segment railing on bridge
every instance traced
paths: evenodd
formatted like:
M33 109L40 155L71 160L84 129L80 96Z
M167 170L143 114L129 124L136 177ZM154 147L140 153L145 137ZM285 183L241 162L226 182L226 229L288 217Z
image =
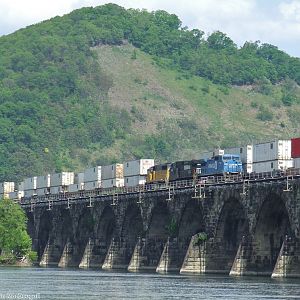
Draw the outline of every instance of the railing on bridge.
M141 185L133 187L127 187L109 188L103 189L99 188L92 190L73 192L66 192L58 194L49 194L42 196L34 196L30 198L22 198L20 201L21 205L31 205L31 207L38 203L48 203L50 210L54 201L66 201L69 208L71 202L81 199L89 199L89 205L92 206L92 198L111 196L115 199L118 199L118 195L127 194L140 194L157 191L169 191L169 196L173 190L192 188L204 187L233 184L244 184L246 181L248 185L254 182L279 180L286 179L287 181L287 191L289 188L289 180L300 177L300 169L290 169L285 171L279 171L245 174L228 174L221 176L213 176L199 177L189 180L183 180L172 182L149 184ZM195 193L195 198L203 198L201 196L197 197Z

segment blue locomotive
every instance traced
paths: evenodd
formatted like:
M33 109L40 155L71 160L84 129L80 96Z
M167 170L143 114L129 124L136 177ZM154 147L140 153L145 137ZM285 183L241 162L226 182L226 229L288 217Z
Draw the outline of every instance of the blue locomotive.
M239 155L227 154L221 155L216 155L211 158L207 159L194 160L186 161L181 161L175 162L170 165L169 177L169 181L173 181L187 179L191 179L195 177L208 176L222 175L229 174L240 174L243 172L242 163L240 159Z
M242 163L240 159L239 155L227 154L223 154L225 155L217 155L213 157L210 159L205 160L202 165L200 171L200 176L211 175L235 174L238 174L243 172Z

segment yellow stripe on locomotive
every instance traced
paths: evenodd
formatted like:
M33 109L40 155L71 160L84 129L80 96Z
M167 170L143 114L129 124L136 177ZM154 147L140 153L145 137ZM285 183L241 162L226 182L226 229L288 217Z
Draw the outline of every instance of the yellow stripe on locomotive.
M165 164L156 165L147 170L147 177L146 182L147 184L154 183L160 183L169 181L170 169L170 165L169 163L165 163Z

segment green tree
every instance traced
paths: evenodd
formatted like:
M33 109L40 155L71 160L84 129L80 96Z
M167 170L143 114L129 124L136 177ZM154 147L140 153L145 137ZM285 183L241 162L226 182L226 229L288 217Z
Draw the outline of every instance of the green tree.
M32 242L26 230L26 225L27 219L24 212L19 205L8 199L0 200L0 250L1 256L10 255L12 254L15 258L17 258L28 255L31 250Z

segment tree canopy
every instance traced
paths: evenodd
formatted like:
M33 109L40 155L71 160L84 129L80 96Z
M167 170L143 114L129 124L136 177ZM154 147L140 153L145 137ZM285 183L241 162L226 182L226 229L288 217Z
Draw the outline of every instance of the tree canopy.
M32 243L31 239L26 231L27 219L24 212L19 205L10 200L6 199L4 200L0 200L0 255L4 256L13 254L11 255L16 258L27 255L31 250Z

